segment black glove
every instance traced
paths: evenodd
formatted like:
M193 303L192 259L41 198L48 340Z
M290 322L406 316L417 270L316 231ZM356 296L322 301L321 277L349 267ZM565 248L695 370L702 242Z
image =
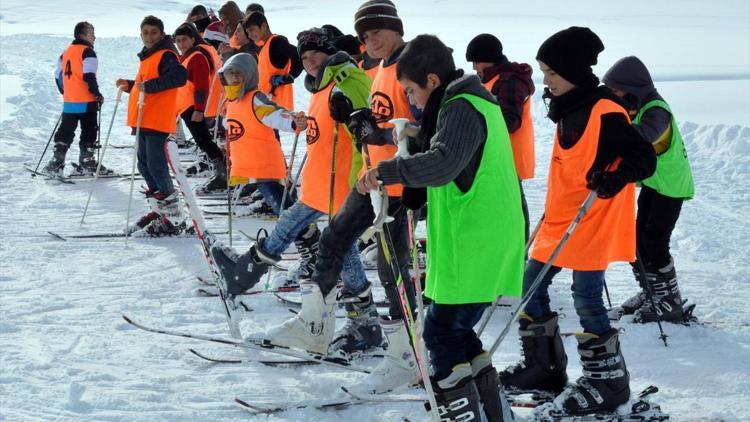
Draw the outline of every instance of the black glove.
M275 88L282 85L290 84L294 82L294 78L292 75L288 74L283 74L285 75L273 75L271 78L271 82L272 88Z
M357 142L372 145L381 146L386 144L387 142L382 130L378 127L374 117L370 109L368 107L354 111L351 115L351 120L347 127L356 138Z
M628 178L620 171L617 170L612 172L596 171L592 174L586 188L596 191L599 198L608 199L617 195L629 182Z
M340 91L336 91L331 96L329 100L329 111L330 115L334 120L348 125L351 119L350 115L353 113L353 106L349 98Z
M99 94L95 96L95 98L99 106L101 106L102 105L104 101L104 97L100 94Z

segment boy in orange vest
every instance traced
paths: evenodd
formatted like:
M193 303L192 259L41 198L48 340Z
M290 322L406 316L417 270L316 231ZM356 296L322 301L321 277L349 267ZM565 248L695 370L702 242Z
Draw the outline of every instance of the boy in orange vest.
M115 84L122 90L130 93L128 105L127 125L131 127L135 133L139 122L139 137L136 141L139 173L143 176L148 188L146 197L152 210L127 229L128 233L137 236L159 236L180 234L184 228L178 192L174 188L170 174L165 151L165 146L168 136L176 131L177 101L178 88L186 84L188 72L179 62L179 56L169 35L165 35L163 21L153 16L146 16L141 23L141 38L145 46L139 54L140 64L135 80L118 79ZM138 120L139 111L138 98L141 91L145 93L140 122Z
M567 413L577 415L612 411L630 399L629 376L622 354L617 330L611 327L602 297L605 273L609 263L617 261L632 262L635 255L635 183L654 173L656 160L653 148L632 127L626 110L618 102L618 98L599 82L591 69L604 47L599 37L587 28L571 27L548 38L539 49L536 57L544 76L545 98L550 100L548 117L557 124L550 166L544 218L535 240L524 274L524 295L537 277L592 189L599 197L574 231L531 297L519 321L524 361L500 373L502 384L510 390L544 390L559 394L567 385L566 365L567 361L558 326L558 315L551 310L548 289L555 275L565 268L573 270L572 296L584 332L576 334L583 375L569 390L562 406Z
M225 158L221 150L213 141L205 120L205 113L209 95L211 78L218 63L213 63L213 58L206 49L213 48L204 41L197 32L197 28L192 23L184 23L176 29L174 35L175 43L182 54L180 58L181 62L188 72L188 81L183 87L179 88L177 111L193 137L197 145L210 161L214 170L214 176L203 185L198 188L198 194L206 194L225 191L227 187Z
M467 61L472 63L474 69L484 85L493 95L499 104L510 135L516 169L521 189L521 203L525 221L525 233L527 241L529 236L529 217L528 208L521 181L533 178L535 162L534 151L534 130L531 112L531 98L535 90L534 84L531 78L532 70L530 64L510 62L503 53L502 43L492 34L480 34L471 40L467 47L465 56Z
M63 96L64 102L60 125L55 135L54 156L43 169L49 175L62 175L66 153L73 142L76 128L79 122L81 126L79 149L79 162L75 172L80 175L93 175L97 167L97 163L94 157L98 128L97 113L104 98L99 91L96 75L98 62L93 46L96 38L93 25L87 22L79 22L74 29L74 40L59 58L55 77L58 89ZM111 174L111 171L101 165L99 174Z

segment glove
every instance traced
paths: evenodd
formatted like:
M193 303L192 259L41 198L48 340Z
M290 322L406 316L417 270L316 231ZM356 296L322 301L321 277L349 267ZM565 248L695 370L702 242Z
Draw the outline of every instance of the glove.
M351 119L350 115L354 112L352 103L344 93L340 91L336 91L331 96L329 100L329 111L330 115L334 120L348 125Z
M95 96L95 98L100 107L102 105L104 101L104 97L100 94L99 94Z
M272 88L275 88L281 85L290 84L294 82L294 78L293 76L289 74L284 74L286 75L273 75L271 78L271 82Z
M607 172L603 171L597 171L592 174L586 188L596 191L599 198L604 199L608 199L617 195L629 182L628 178L620 171Z
M386 144L387 142L376 122L374 116L369 108L355 110L351 115L351 119L348 125L349 130L356 138L357 142L372 145L381 146Z

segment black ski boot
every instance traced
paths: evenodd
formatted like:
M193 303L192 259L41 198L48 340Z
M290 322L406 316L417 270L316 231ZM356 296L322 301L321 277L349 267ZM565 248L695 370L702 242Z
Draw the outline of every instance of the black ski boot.
M228 293L231 295L238 295L248 290L258 283L263 275L268 271L269 266L274 264L281 260L281 257L277 255L270 255L262 249L262 243L265 237L261 238L260 234L266 231L262 228L258 233L256 244L252 245L248 251L243 255L239 255L231 248L218 245L212 247L211 252L227 284Z
M294 242L297 249L300 255L299 272L296 277L299 279L307 279L312 278L315 265L316 257L319 247L319 240L321 232L318 228L316 223L313 223L308 226L309 227L298 235Z
M644 304L635 312L634 318L634 322L643 323L654 322L658 320L664 322L681 323L685 322L685 315L682 298L678 287L676 274L673 262L670 262L667 266L660 269L656 269L646 268L646 280L651 286L655 308L653 307L650 299L646 300Z
M439 381L432 381L436 401L441 422L460 421L481 421L480 406L480 397L472 375L472 370L469 363L463 363L455 366L449 376Z
M612 329L600 336L588 333L577 333L576 337L579 343L578 349L583 369L583 376L576 381L576 385L570 387L570 395L563 404L563 409L570 415L580 415L601 412L612 412L619 406L627 402L630 397L629 376L620 347L617 329Z
M555 312L536 321L532 321L525 313L519 321L519 333L522 346L523 361L500 372L499 377L503 386L510 391L542 390L558 394L564 390L568 380L566 372L567 360L558 325L558 316Z
M53 158L47 163L43 169L43 172L51 176L63 177L63 174L65 157L68 149L66 145L62 144L55 144Z
M485 351L472 359L471 364L472 373L480 398L485 416L488 422L504 422L513 421L514 417L502 387L499 383L499 377L496 369L492 364L491 358L488 352Z
M383 334L378 319L379 315L372 296L370 283L359 293L349 291L345 288L340 291L336 302L344 304L347 314L346 325L337 332L329 348L329 352L342 351L348 354L362 353L381 346L383 341Z
M204 184L196 189L196 194L199 196L215 194L226 192L228 188L227 181L227 174L225 162L220 157L219 159L213 160L212 163L214 170L214 174L212 178Z
M81 158L78 165L74 165L75 171L72 175L83 176L91 176L95 175L98 165L92 151ZM113 175L115 172L107 168L102 164L99 168L99 176L106 176Z
M629 315L633 314L646 303L647 295L646 287L641 280L641 277L638 263L632 263L632 269L635 279L639 282L640 290L636 294L629 298L621 304L622 314L625 315Z
M210 166L205 157L201 156L200 158L186 169L186 173L187 177L200 177L208 175L210 172Z

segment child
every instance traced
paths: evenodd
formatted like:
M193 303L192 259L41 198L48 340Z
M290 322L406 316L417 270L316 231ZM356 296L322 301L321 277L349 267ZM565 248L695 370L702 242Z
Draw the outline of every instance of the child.
M647 299L646 286L641 285L641 291L623 303L622 308L626 314L635 313L635 322L652 322L657 320L680 323L685 319L682 301L678 286L674 263L669 251L670 237L680 214L683 201L693 198L694 189L691 171L682 137L669 107L657 91L646 67L637 57L631 56L617 61L603 78L604 84L627 102L635 129L652 145L657 155L657 165L655 174L643 181L638 199L638 208L636 220L636 230L637 246L646 270L646 281L651 284L657 310L653 308ZM638 267L634 265L634 271L640 284Z
M229 186L252 183L257 183L257 187L275 214L279 216L286 176L286 163L281 146L274 134L274 129L290 132L302 130L307 122L304 113L294 114L273 102L263 93L258 90L258 67L253 57L246 53L238 53L230 58L221 69L220 73L226 94L227 104L227 138L230 161L229 178ZM285 209L294 202L288 192Z
M281 215L275 228L268 237L260 239L244 254L238 257L232 250L217 248L214 253L228 283L230 295L239 294L255 285L272 264L279 262L281 254L293 240L303 259L300 265L302 279L309 279L313 272L320 233L316 224L317 219L331 211L335 214L343 204L353 182L351 173L360 170L353 156L354 146L344 126L334 121L329 114L328 101L333 92L345 96L347 91L355 103L365 103L371 82L346 53L336 51L328 31L317 28L302 32L298 37L298 49L309 78L312 93L307 124L307 158L302 174L301 194L299 200ZM379 347L382 342L382 334L377 321L378 315L356 245L352 243L343 264L344 291L341 296L345 299L349 323L336 338L343 344L338 348L348 353ZM319 351L325 352L328 347L326 342ZM333 181L328 177L333 168L334 172ZM334 154L337 160L332 164Z
M128 106L127 125L137 132L139 109L138 99L141 91L145 92L137 144L138 170L144 178L148 188L146 196L152 211L128 228L128 233L139 236L158 236L179 234L184 227L178 194L173 186L165 153L165 144L169 134L175 132L177 111L176 100L179 87L185 85L188 71L181 65L170 35L165 35L163 21L153 16L146 16L141 23L141 36L144 46L139 54L140 64L135 80L118 79L115 84L124 91L130 93Z
M55 135L54 156L44 168L45 172L52 175L62 175L66 154L74 139L75 130L79 122L81 126L79 149L79 165L75 167L78 175L93 175L98 165L94 156L97 147L96 143L98 128L97 116L103 97L99 91L96 75L98 62L93 46L96 38L93 25L87 22L79 22L74 29L74 40L66 49L58 60L55 77L58 89L63 96L64 102L60 125ZM100 165L100 174L109 174L114 173Z
M537 389L560 393L567 384L566 366L567 360L559 331L556 314L550 310L548 288L554 277L563 268L573 269L572 289L575 309L585 332L576 334L584 374L570 390L562 408L570 414L587 414L610 411L630 399L629 376L620 347L617 330L611 327L602 298L605 272L610 262L621 261L631 262L635 254L635 216L634 183L653 174L656 162L653 148L631 127L627 113L608 89L601 86L591 69L604 47L599 37L588 28L571 27L548 38L539 48L536 58L544 75L545 97L550 99L548 117L557 124L550 166L544 216L524 273L524 295L537 277L591 190L599 196L576 228L531 297L519 321L524 360L499 374L503 385L510 390Z
M415 147L419 153L407 158L401 157L381 162L361 178L357 186L359 193L376 189L380 181L386 186L397 183L416 188L427 187L428 226L428 266L425 295L432 300L425 319L424 339L430 353L436 398L445 420L480 420L480 400L488 421L501 421L511 417L509 407L501 403L496 370L473 329L488 305L499 295L519 296L523 257L523 215L519 205L520 197L507 128L497 105L476 76L465 76L455 69L451 51L436 36L420 35L410 42L402 53L397 66L398 79L412 103L422 110L422 124ZM503 248L497 248L497 239L503 239Z
M522 186L522 180L533 179L535 162L534 151L534 128L531 113L531 98L535 89L531 78L532 72L531 66L525 63L510 62L503 53L502 43L494 36L490 34L480 34L469 42L466 52L466 60L472 63L474 68L484 85L493 95L499 104L509 132L514 157L514 161L521 189L521 203L525 220L525 234L527 241L529 236L529 217L528 208Z
M203 41L194 25L190 23L181 24L175 31L174 36L175 43L182 54L180 58L181 62L188 72L188 80L184 87L179 88L177 100L177 111L193 137L198 147L206 154L214 169L214 175L206 184L198 188L199 193L205 194L225 191L227 187L225 158L221 150L213 141L205 120L205 114L210 88L210 83L216 64L209 52L212 48ZM203 50L200 45L207 47Z

